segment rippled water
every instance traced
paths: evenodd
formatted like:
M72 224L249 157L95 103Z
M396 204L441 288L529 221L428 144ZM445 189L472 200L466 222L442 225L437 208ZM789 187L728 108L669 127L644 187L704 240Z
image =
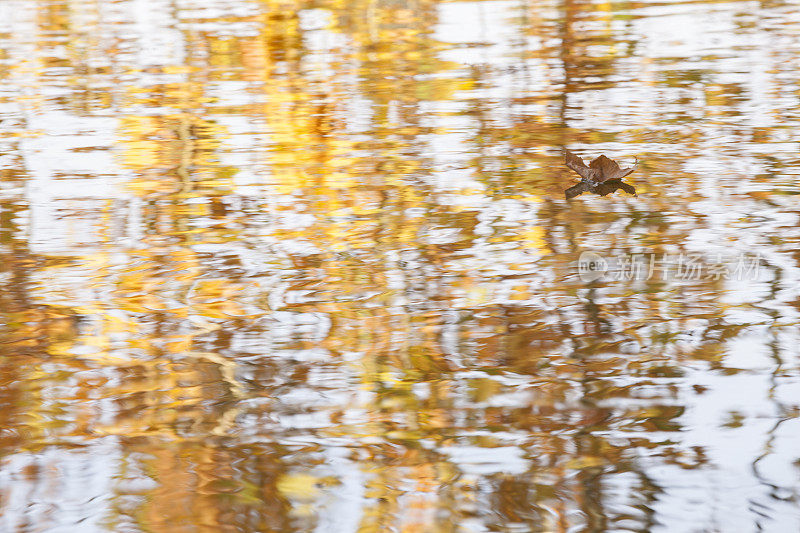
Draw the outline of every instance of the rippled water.
M797 531L800 526L800 257L799 249L800 5L790 0L754 2L669 1L298 2L291 0L3 0L0 16L0 531L161 532ZM588 160L602 154L637 169L627 180L637 191L563 197L577 177L563 165L565 148ZM581 254L609 271L588 271Z

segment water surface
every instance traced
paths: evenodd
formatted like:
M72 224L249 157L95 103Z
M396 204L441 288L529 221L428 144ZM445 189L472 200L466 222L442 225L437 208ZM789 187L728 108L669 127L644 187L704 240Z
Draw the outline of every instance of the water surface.
M605 2L576 0L451 2L214 0L6 0L0 7L0 482L0 530L42 532L315 532L796 531L800 526L799 215L800 7L790 0ZM577 179L562 163L565 148L588 160L601 154L638 168L628 179L638 194L563 196ZM595 280L578 269L578 259L589 251L607 261L610 271Z

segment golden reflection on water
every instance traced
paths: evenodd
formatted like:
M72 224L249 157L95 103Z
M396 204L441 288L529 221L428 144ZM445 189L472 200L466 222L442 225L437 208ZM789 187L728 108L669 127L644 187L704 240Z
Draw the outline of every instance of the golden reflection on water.
M96 1L8 1L0 21L0 475L0 528L4 531L670 531L795 530L800 523L798 437L798 173L800 10L793 2L484 2ZM759 275L676 278L657 270L646 277L582 279L575 264L585 250L610 258L699 258L704 268L744 255L760 259ZM639 195L563 197L575 181L562 160L567 147L586 159L602 153L621 161L641 161L631 180Z

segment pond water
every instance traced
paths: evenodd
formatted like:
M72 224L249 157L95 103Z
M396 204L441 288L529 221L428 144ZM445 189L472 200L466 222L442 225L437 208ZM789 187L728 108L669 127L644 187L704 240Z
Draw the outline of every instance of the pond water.
M10 532L316 532L797 531L800 527L800 181L800 5L791 0L610 2L582 0L448 2L244 0L3 0L0 16L0 530ZM579 178L563 164L567 148L587 162L602 154L635 171L624 180L635 189L564 197Z

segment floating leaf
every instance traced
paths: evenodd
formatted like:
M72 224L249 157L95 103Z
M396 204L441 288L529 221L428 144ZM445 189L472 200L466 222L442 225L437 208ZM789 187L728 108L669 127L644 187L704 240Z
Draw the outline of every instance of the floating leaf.
M565 152L565 162L566 166L577 173L584 179L599 183L609 180L620 180L634 171L635 167L621 169L616 161L608 158L604 155L600 155L592 161L588 167L585 164L581 158L567 150Z
M566 166L580 175L582 179L578 184L565 190L565 196L568 200L588 191L604 196L620 189L634 196L636 188L620 180L634 171L635 167L621 169L617 162L603 155L598 156L587 167L581 158L566 149L565 154L565 162Z

